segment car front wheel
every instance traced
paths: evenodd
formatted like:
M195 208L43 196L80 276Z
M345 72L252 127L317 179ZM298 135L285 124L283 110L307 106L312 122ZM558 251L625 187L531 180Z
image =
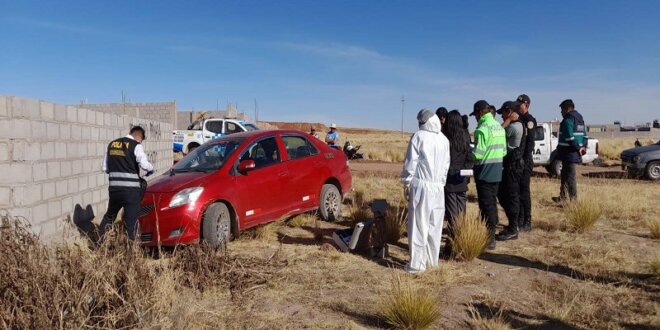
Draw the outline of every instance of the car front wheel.
M231 240L231 213L227 206L223 203L218 202L213 204L208 207L204 214L202 222L202 240L215 248L222 248L226 247L227 242Z
M336 186L331 184L324 184L321 191L321 196L319 208L319 212L323 220L330 221L334 221L340 219L341 210L342 198L341 194Z
M653 161L648 164L645 171L645 175L648 180L659 180L660 178L660 161Z

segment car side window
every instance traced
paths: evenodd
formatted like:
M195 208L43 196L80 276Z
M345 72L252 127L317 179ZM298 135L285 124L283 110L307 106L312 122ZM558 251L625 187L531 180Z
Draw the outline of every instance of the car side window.
M299 136L283 136L282 138L285 145L289 161L292 160L314 155L319 153L318 149L310 142L306 138Z
M540 126L538 127L536 127L533 131L534 140L539 141L541 141L545 139L544 134L545 136L545 128Z
M221 121L207 121L206 124L206 130L207 130L213 133L218 134L222 133L222 126L223 122Z
M256 142L249 147L248 148L241 157L240 161L249 160L255 161L256 169L261 168L281 162L280 154L279 156L278 146L275 137L270 137Z
M238 133L243 131L236 123L230 122L225 122L225 133L228 134Z

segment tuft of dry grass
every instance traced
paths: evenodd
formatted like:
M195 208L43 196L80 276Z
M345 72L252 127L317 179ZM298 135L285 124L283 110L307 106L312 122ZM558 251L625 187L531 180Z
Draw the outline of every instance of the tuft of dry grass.
M502 313L503 313L502 307L495 313L491 312L492 316L490 317L482 315L475 306L474 304L471 304L468 309L470 316L468 323L471 328L477 330L509 330L513 328L504 320Z
M383 318L388 324L397 329L424 329L429 327L438 320L440 316L438 302L436 298L432 296L425 290L412 282L410 279L404 278L398 274L393 274L390 293L385 297L381 303L381 314Z
M567 202L564 206L564 212L569 228L574 231L582 233L592 228L601 216L602 215L602 211L601 207L596 199L589 198L587 199L578 199L574 201Z
M258 226L247 233L247 236L253 239L263 241L267 241L276 239L277 237L278 230L282 225L281 221L272 222L267 224Z
M296 228L300 228L304 226L308 226L314 224L317 219L317 214L302 214L296 216L288 221L287 224L290 227Z
M655 219L647 221L647 228L648 226L650 232L650 236L655 239L660 239L660 219Z
M372 215L370 209L366 207L354 206L350 206L349 209L350 213L350 217L353 223L355 223L368 220L372 218Z
M363 207L365 203L365 191L361 189L355 189L353 193L353 205L357 207Z
M470 261L478 257L484 250L487 244L489 237L488 231L485 224L477 212L472 211L472 212L469 211L460 216L456 223L455 234L451 240L453 257L459 260L466 261Z
M389 207L385 215L385 229L388 243L396 243L402 237L406 230L408 208L400 204L396 204L396 207Z

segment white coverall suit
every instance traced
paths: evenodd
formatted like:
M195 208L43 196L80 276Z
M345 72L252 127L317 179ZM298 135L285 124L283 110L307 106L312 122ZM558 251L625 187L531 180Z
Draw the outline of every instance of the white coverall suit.
M407 229L409 242L410 262L406 267L406 271L411 273L424 272L428 263L432 267L438 267L443 222L445 210L444 199L444 188L450 161L449 141L441 131L441 124L438 117L429 111L433 115L429 118L420 112L418 116L420 130L414 134L409 143L401 179L404 185L409 187L409 204ZM425 118L429 119L423 122Z

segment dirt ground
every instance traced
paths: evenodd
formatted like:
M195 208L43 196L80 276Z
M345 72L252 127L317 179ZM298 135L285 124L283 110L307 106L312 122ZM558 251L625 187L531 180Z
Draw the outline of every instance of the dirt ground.
M660 325L660 279L656 271L660 242L650 237L646 223L655 219L660 212L660 185L650 182L625 179L617 167L579 166L579 193L602 201L603 215L594 229L585 233L575 233L558 230L563 214L562 207L551 202L550 197L555 195L560 182L551 178L541 169L533 179L532 187L535 229L514 241L499 243L496 250L486 252L472 262L441 260L441 268L407 279L438 299L441 317L432 328L455 329L460 328L491 329L497 320L506 328L551 329L657 329ZM275 253L289 262L280 279L253 293L241 307L234 307L237 315L249 315L251 328L315 328L332 329L389 328L379 315L382 298L390 291L392 274L403 274L402 269L408 259L406 238L389 245L390 256L384 259L338 252L333 246L331 237L334 230L352 226L356 220L352 214L354 208L346 204L344 222L331 223L315 220L314 215L257 228L229 245L232 252L269 257ZM397 178L403 164L366 161L352 161L350 166L353 173L355 190L365 193L364 199L367 204L375 198L384 198L394 204L401 194ZM468 196L468 210L476 210L475 188L471 184ZM506 224L506 218L501 211L500 222Z

